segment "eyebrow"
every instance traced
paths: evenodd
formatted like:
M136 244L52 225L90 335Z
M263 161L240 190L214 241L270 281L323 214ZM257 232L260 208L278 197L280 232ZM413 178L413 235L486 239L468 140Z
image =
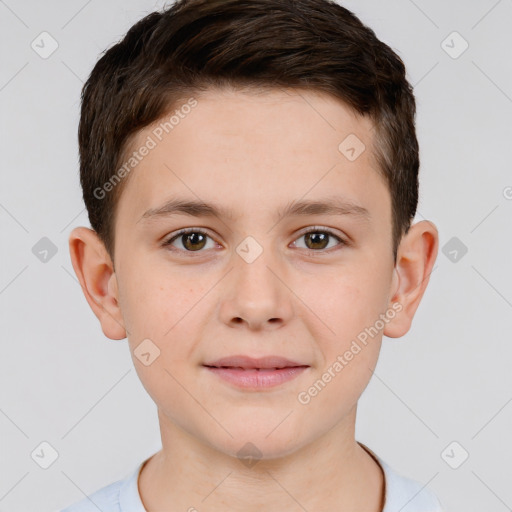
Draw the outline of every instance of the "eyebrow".
M364 207L344 198L335 196L316 200L301 200L293 201L277 212L276 223L287 217L297 216L326 215L347 215L355 217L368 222L371 220L370 212ZM143 219L149 220L179 214L187 215L195 217L215 217L233 219L235 213L231 209L212 203L206 203L202 201L173 198L165 202L162 206L147 210L141 217L139 221Z

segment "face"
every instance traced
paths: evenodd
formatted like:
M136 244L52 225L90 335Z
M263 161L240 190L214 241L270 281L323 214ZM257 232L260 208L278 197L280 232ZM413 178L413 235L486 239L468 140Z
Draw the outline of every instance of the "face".
M391 241L391 199L372 156L372 124L332 98L316 93L278 90L264 93L213 90L196 97L197 102L168 133L158 129L162 120L141 131L131 145L134 152L151 138L156 144L133 170L119 201L115 226L115 273L118 301L136 369L144 387L158 407L162 431L172 425L226 454L234 455L249 441L268 459L288 454L319 438L335 426L353 422L357 401L370 379L378 358L382 335L382 318L390 309L393 284L393 265ZM235 354L256 358L276 355L305 367L287 374L293 377L277 385L245 388L222 377L219 372L204 365ZM211 207L172 209L172 202L201 202ZM337 208L307 205L293 209L297 202L326 203ZM280 370L266 374L274 379Z

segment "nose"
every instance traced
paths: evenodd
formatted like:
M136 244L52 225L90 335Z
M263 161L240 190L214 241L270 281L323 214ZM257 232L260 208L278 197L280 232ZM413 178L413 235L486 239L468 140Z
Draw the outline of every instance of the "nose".
M245 328L256 331L277 329L289 322L293 315L293 305L292 298L294 297L284 265L278 263L277 258L271 258L269 249L264 251L253 261L247 260L235 252L233 256L233 267L227 276L222 288L219 312L221 321L230 327Z

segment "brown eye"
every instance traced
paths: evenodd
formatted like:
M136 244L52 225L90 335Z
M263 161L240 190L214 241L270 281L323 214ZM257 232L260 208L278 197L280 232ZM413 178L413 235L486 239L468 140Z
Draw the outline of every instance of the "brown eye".
M206 237L200 233L195 232L190 234L181 235L181 239L184 247L188 250L196 251L202 249L205 245L206 241Z
M329 239L330 235L320 232L310 232L305 235L306 245L309 249L324 249L328 244Z
M336 240L340 243L334 245L343 246L348 245L345 241L331 231L323 229L314 229L306 232L301 235L298 240L303 238L305 241L305 249L315 252L325 251L328 246L331 240ZM293 242L296 246L297 242Z
M173 250L185 252L200 252L206 246L208 238L212 239L206 232L196 229L191 229L187 230L183 230L162 244L165 246L170 246ZM174 246L175 241L181 243L182 248Z

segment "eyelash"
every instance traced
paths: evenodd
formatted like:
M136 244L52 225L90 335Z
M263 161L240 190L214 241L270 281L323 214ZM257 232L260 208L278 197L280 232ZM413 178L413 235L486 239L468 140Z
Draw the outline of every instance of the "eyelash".
M339 248L350 245L348 242L329 229L318 226L314 226L307 231L301 233L297 240L310 233L325 233L334 238L339 242L338 247ZM198 233L213 239L206 231L198 228L187 228L182 230L181 230L162 243L162 246L167 247L172 247L171 244L182 235L193 233ZM304 249L309 253L314 254L330 252L335 248L331 248L329 249L320 249L316 250L312 249ZM180 249L170 248L174 252L182 252L191 254L205 252L203 251L189 251Z

